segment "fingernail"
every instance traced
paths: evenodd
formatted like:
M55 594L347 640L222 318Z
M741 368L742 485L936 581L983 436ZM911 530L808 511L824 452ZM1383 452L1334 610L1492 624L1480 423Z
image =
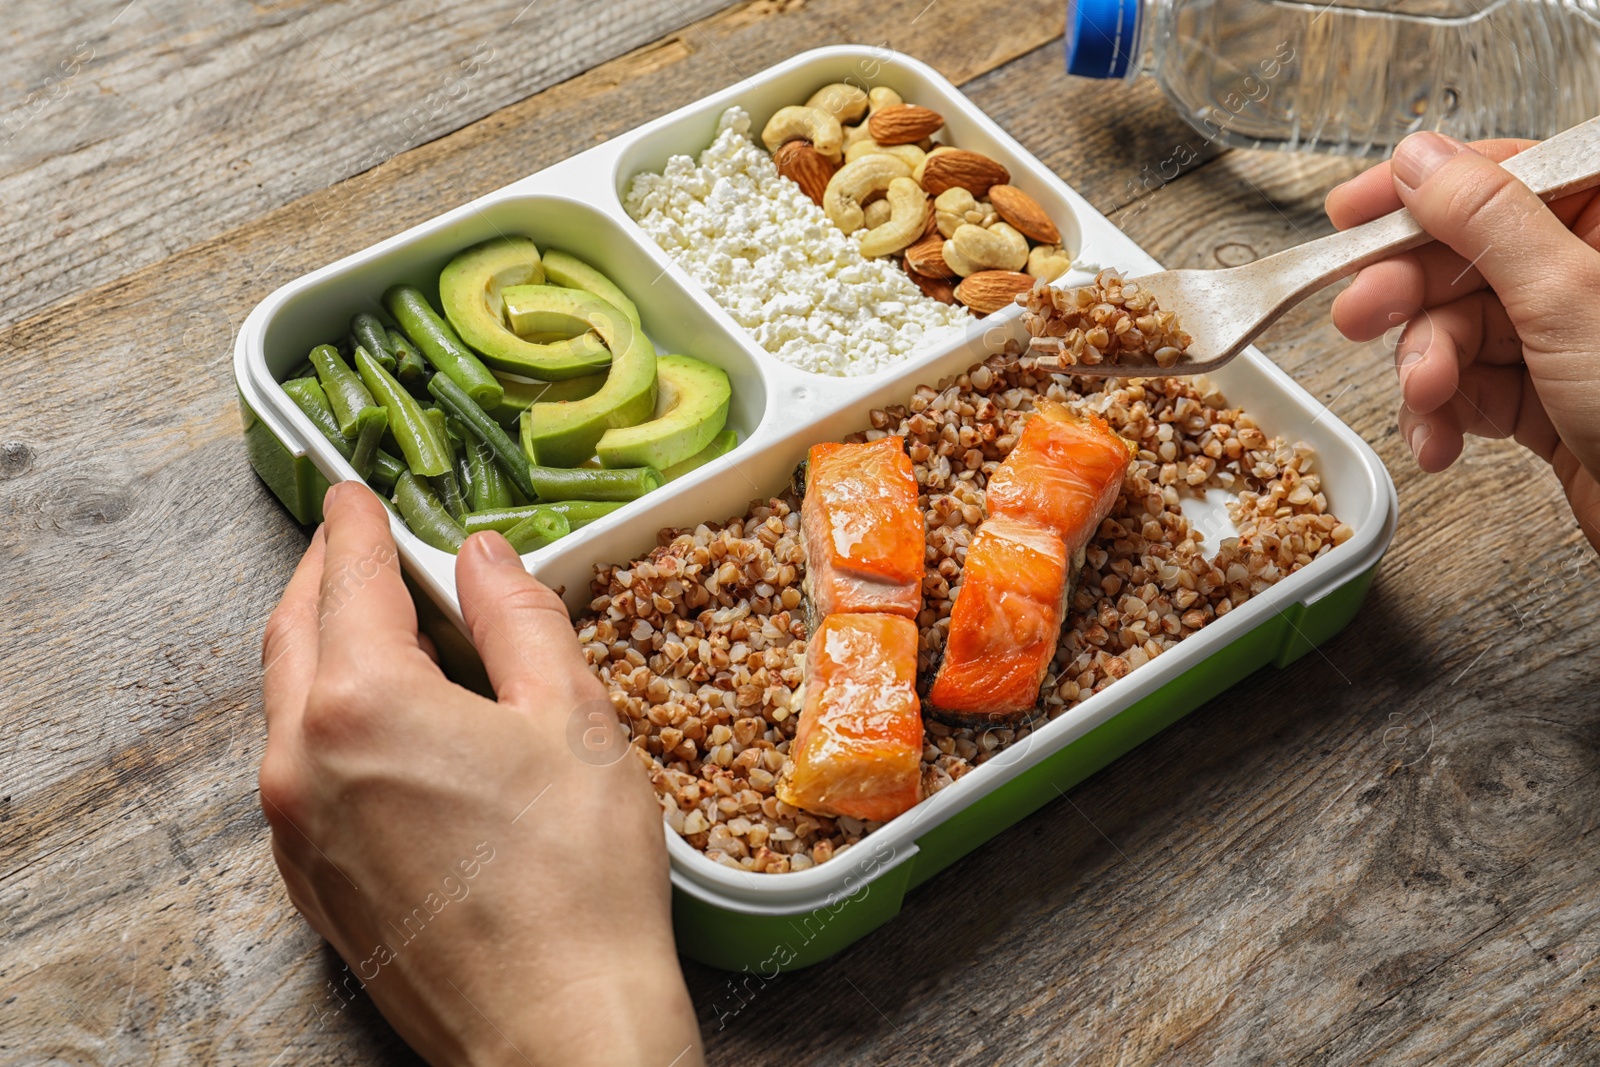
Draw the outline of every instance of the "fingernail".
M1431 429L1427 423L1418 423L1410 433L1409 444L1415 457L1420 464L1420 454L1421 450L1431 435Z
M498 566L514 565L521 568L521 559L503 535L494 531L486 531L473 537L477 549L487 561Z
M1396 147L1391 164L1391 170L1394 177L1400 184L1413 191L1420 187L1431 174L1465 147L1458 142L1436 133L1425 131L1409 135Z
M337 500L341 499L349 490L350 483L342 481L331 484L325 494L323 505L324 512Z

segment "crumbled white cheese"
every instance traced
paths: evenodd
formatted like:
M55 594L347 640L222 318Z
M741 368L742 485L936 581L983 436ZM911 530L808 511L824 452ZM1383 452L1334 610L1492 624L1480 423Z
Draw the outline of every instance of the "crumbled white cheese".
M950 337L972 318L961 306L946 305L923 294L892 258L869 259L860 252L858 236L843 234L794 182L780 176L770 155L749 138L750 116L737 106L722 115L715 140L696 160L684 154L672 157L661 173L641 173L630 183L625 209L762 347L782 361L808 371L843 376L873 373Z

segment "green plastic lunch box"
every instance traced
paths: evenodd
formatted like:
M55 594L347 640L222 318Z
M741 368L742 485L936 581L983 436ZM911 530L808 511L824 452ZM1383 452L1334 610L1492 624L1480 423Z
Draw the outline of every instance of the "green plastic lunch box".
M1022 334L1019 307L973 322L961 336L876 374L854 378L818 376L783 364L764 351L624 213L621 196L634 174L660 170L673 154L697 154L710 142L725 108L744 106L758 129L773 112L834 81L886 86L943 114L952 142L1001 160L1019 186L1045 207L1082 263L1113 265L1135 275L1159 266L927 65L882 48L842 46L814 50L310 274L274 292L250 313L236 344L235 367L249 457L262 478L299 522L316 522L327 483L356 475L278 386L314 345L342 334L353 312L378 310L378 297L389 285L406 280L434 296L439 272L456 251L500 233L518 233L581 254L635 299L658 351L688 352L727 370L734 393L728 423L741 442L732 452L524 559L529 570L582 609L595 563L630 560L655 546L657 529L743 514L750 500L780 492L809 444L865 428L871 408L905 402L916 386L959 373ZM1019 741L826 863L793 873L759 874L716 865L668 829L677 941L682 954L717 967L770 974L823 960L897 915L908 891L1260 667L1293 663L1354 618L1394 532L1397 498L1388 474L1370 446L1253 348L1211 377L1231 401L1249 411L1265 430L1314 447L1330 507L1355 533L1347 541ZM452 557L419 541L396 520L393 531L425 620L459 673L476 669L460 625ZM1224 501L1214 492L1183 507L1211 544L1231 533ZM1081 284L1090 278L1079 271L1061 284Z

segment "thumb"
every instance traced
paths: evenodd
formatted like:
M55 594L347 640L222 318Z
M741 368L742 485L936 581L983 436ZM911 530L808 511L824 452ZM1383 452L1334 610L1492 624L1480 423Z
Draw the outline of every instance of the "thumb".
M1583 243L1531 190L1493 161L1461 143L1430 131L1407 136L1396 148L1391 165L1396 192L1423 228L1474 266L1503 303L1524 344L1531 349L1558 352L1584 350L1596 327L1574 307L1574 298L1600 288L1600 255Z
M457 554L456 581L463 617L499 700L529 712L548 704L567 706L575 699L606 698L605 690L588 668L564 603L551 589L527 573L518 554L500 533L484 532L468 537Z

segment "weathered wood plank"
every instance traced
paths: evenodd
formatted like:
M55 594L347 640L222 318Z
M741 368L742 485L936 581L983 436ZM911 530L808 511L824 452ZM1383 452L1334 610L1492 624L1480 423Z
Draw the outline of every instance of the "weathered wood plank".
M0 610L11 624L0 705L0 900L12 920L0 969L0 1062L412 1062L359 996L345 1005L337 962L292 915L272 874L252 788L260 741L254 640L305 539L250 475L239 446L226 356L233 325L272 286L679 104L810 44L883 37L963 81L982 105L1166 263L1203 266L1266 253L1321 231L1320 193L1355 168L1346 161L1228 152L1153 190L1140 177L1188 134L1148 83L1123 91L1061 76L1051 4L936 6L940 24L914 21L924 3L873 8L750 4L488 117L475 125L0 333L16 402L0 413L0 438L25 444L0 458ZM1379 448L1401 485L1400 534L1367 609L1348 633L1286 671L1265 671L914 893L901 918L833 962L769 984L720 1031L711 1007L725 996L725 975L689 967L715 1063L1290 1063L1583 1061L1594 1040L1586 996L1595 936L1597 684L1582 652L1597 638L1593 564L1546 477L1503 446L1476 446L1448 478L1419 477L1392 431L1393 390L1382 351L1344 344L1326 324L1326 295L1275 326L1262 346ZM1526 528L1484 532L1485 515L1519 516Z
M9 78L0 99L0 200L11 208L0 220L0 322L12 322L72 292L101 284L357 173L728 6L734 0L616 0L602 19L582 0L482 0L467 5L428 0L326 4L270 0L199 8L183 0L12 5L4 38Z

